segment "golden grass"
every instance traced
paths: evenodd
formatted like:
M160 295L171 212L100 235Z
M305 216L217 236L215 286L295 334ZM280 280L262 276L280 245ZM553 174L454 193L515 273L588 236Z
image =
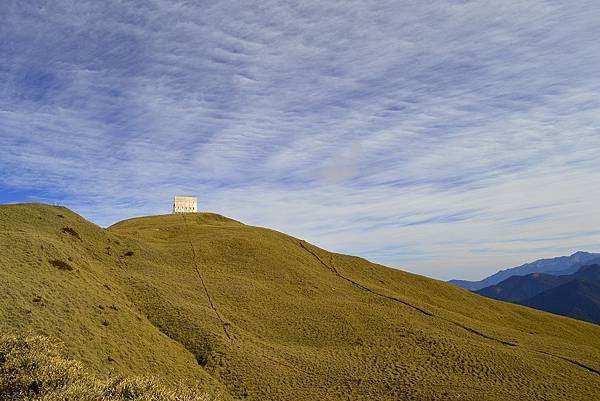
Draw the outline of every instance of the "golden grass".
M65 209L38 205L0 206L0 283L9 289L0 295L0 331L51 335L61 339L70 351L98 374L155 375L168 383L200 383L210 394L249 400L504 400L522 399L565 400L594 400L600 393L600 327L510 304L490 300L442 282L373 264L364 259L331 253L276 231L250 226L213 214L166 215L128 220L103 230ZM72 272L52 266L51 260L61 260L73 267Z
M183 387L175 389L168 388L151 377L109 378L100 378L91 374L77 361L68 358L56 343L45 337L38 336L26 338L21 338L14 336L2 336L0 340L0 399L7 401L167 401L209 401L208 396Z

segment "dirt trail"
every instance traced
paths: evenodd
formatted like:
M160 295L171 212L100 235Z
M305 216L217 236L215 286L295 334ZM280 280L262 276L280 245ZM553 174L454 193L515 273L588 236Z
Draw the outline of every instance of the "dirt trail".
M210 305L210 306L221 323L224 332L228 339L232 341L232 338L228 332L227 328L228 324L223 319L219 313L215 305L209 292L199 266L198 259L194 244L186 232L186 239L189 244L192 251L194 268L196 273L203 288ZM185 226L188 227L187 220L185 214L182 214Z
M416 310L427 316L437 318L443 320L460 328L470 333L488 340L494 341L506 346L513 347L519 347L519 344L500 339L490 336L463 324L441 316L434 315L433 313L393 296L386 295L371 289L343 275L331 264L326 264L318 254L307 247L301 240L299 246L309 253L314 257L326 268L340 278L350 283L354 286L372 294L397 302ZM543 351L524 348L527 350L563 360L596 375L600 375L600 371L575 360Z

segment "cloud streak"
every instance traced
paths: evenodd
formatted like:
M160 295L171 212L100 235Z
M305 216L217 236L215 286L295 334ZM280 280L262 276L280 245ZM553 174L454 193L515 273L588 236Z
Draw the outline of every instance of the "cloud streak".
M376 261L443 278L454 276L474 278L529 259L585 248L600 251L599 219L600 147L600 83L599 6L591 0L570 4L555 1L508 1L494 7L482 1L434 1L261 2L109 1L32 1L25 4L12 0L1 3L0 54L0 201L35 200L64 203L102 225L133 215L167 212L172 194L199 194L203 208L221 212L251 223L275 227L332 249L366 256Z

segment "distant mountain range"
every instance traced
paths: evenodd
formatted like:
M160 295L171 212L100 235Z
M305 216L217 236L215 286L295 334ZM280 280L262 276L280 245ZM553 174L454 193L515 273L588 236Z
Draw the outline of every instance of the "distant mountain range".
M455 280L451 280L450 283L472 291L477 291L484 288L495 285L513 276L523 276L535 273L545 273L551 275L565 275L575 273L583 266L596 263L600 263L600 253L577 252L570 256L565 256L549 259L543 259L530 263L500 271L480 281Z
M495 285L476 291L480 295L499 300L515 303L593 323L600 324L600 264L582 266L578 271L572 274L554 275L543 273L534 273L523 276L513 276Z

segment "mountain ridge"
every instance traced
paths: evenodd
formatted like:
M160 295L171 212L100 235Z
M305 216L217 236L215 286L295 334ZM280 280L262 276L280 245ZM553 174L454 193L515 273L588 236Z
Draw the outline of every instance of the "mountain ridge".
M499 283L512 276L522 276L533 273L544 273L556 275L569 274L574 272L583 265L588 264L595 260L600 261L600 254L581 251L579 251L569 256L564 256L542 259L515 267L501 270L481 280L470 281L468 280L450 280L449 283L453 284L472 291L476 291Z
M556 276L542 273L534 273L523 276L513 276L495 285L475 291L480 295L499 300L515 303L593 323L600 324L600 265L594 264L583 266L575 273Z

